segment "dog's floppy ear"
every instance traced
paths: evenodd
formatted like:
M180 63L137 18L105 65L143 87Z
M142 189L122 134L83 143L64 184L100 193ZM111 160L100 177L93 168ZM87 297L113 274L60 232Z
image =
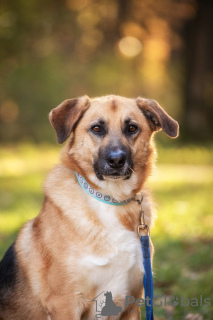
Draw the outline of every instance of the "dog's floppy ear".
M179 132L179 126L177 122L164 111L158 103L154 100L138 97L136 100L138 106L142 112L149 122L150 126L154 132L162 129L166 134L172 138L176 138L178 136Z
M61 144L62 143L66 140L77 125L77 124L82 117L86 110L89 108L90 102L89 98L86 96L82 96L84 97L66 100L60 104L60 105L53 109L51 111L49 114L49 118L50 122L55 130L57 135L57 142Z

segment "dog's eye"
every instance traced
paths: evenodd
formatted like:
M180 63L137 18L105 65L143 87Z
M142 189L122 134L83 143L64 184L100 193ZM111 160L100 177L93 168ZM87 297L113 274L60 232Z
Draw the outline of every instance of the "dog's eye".
M127 132L130 133L136 133L138 131L138 127L135 125L129 125L127 128Z
M92 127L91 130L95 133L101 133L102 132L102 128L98 125L96 125Z

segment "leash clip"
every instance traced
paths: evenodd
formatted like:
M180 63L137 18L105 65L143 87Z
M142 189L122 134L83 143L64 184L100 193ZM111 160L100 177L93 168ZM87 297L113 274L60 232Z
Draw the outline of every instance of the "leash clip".
M142 207L143 195L141 191L140 197L141 198L136 200L137 202L140 206L140 214L141 224L138 225L138 233L139 239L141 235L140 234L140 230L142 230L142 235L146 235L149 234L149 226L145 223L144 216L144 210L143 212Z

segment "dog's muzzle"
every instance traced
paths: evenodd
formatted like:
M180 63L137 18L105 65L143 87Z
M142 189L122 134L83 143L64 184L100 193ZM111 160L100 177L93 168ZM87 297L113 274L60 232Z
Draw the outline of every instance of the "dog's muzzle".
M133 163L131 159L131 151L126 149L123 145L122 147L118 146L120 147L108 147L104 150L100 149L98 159L95 161L94 168L96 175L100 180L108 179L129 179L133 170Z

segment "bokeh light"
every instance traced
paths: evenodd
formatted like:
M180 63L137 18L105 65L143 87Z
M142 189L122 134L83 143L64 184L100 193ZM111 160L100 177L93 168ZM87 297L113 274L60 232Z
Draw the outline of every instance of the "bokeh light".
M120 40L118 45L119 47L120 52L125 56L129 58L132 58L138 55L142 50L142 44L137 38L130 36L126 36L128 37L124 37Z

